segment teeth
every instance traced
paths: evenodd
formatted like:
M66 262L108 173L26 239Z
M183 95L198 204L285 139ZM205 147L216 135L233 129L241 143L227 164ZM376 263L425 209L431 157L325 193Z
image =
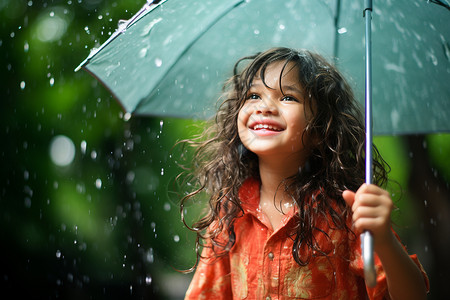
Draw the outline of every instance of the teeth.
M283 130L277 127L271 126L273 125L263 124L258 124L254 126L254 128L255 130L260 129L267 129L275 131L279 131Z

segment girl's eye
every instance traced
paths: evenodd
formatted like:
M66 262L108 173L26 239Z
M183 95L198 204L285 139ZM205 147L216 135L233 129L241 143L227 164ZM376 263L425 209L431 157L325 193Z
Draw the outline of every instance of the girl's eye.
M255 94L251 94L246 98L248 99L255 100L260 99L259 95Z
M296 98L289 96L285 96L280 100L283 101L290 101L299 102Z

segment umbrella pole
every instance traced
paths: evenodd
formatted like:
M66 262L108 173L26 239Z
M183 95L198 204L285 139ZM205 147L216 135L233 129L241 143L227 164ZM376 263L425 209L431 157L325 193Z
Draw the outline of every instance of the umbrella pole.
M366 133L365 148L365 181L368 185L372 183L372 102L372 64L371 41L371 24L372 0L365 0L365 5L363 14L365 18L365 48L366 52L365 77L365 129ZM361 245L364 267L364 273L366 285L373 288L376 284L376 273L374 265L374 248L373 235L368 231L366 231L361 234Z

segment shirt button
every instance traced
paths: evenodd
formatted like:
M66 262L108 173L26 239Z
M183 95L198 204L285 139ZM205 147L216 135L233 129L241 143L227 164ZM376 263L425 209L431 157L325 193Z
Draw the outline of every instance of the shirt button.
M268 257L271 261L272 260L274 259L274 255L271 251L268 255Z

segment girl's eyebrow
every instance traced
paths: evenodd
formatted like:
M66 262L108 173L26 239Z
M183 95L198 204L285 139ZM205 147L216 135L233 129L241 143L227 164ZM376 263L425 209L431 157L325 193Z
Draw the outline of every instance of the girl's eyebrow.
M292 85L282 85L281 87L283 91L291 91L301 94L303 94L303 91L296 86Z

